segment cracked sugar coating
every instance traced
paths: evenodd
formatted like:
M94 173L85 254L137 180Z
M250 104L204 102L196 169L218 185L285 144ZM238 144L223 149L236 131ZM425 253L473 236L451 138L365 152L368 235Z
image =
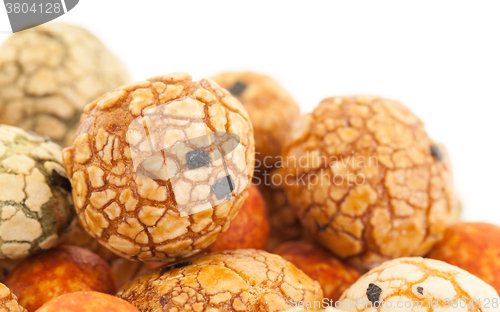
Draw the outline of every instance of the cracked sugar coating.
M64 150L64 161L74 188L75 207L84 227L104 245L122 257L147 261L162 261L171 262L194 254L213 242L219 234L227 229L244 202L253 172L254 160L253 130L248 115L241 104L225 90L210 80L192 81L190 75L178 73L154 78L121 88L97 100L86 107L73 147ZM210 151L212 161L210 167L195 165L196 169L189 169L187 153L197 150ZM224 189L224 197L213 191L221 180L232 181L231 185ZM226 194L227 189L232 189L231 194Z
M251 249L244 249L210 254L189 259L192 264L187 264L179 268L160 268L153 273L139 278L129 283L119 292L117 296L133 304L141 311L151 311L178 312L182 311L205 312L225 311L230 312L256 311L260 312L269 311L286 311L292 298L296 301L320 301L323 296L320 286L292 264L279 256L262 251Z
M290 130L293 120L299 116L299 107L293 99L278 83L268 76L251 72L227 72L218 75L212 78L216 82L231 92L244 106L248 112L254 128L256 152L256 158L259 162L256 165L255 173L258 174L271 169L275 164L281 154L284 143L285 137Z
M477 311L500 311L500 298L493 288L475 276L459 268L441 261L416 257L411 258L401 258L386 262L380 266L373 269L364 275L345 292L340 299L343 310L360 312L367 311L388 311L392 304L393 311L417 311L421 312L434 311L472 312ZM463 302L457 306L451 306L454 298L462 298ZM378 299L378 303L372 303L374 307L370 307L370 300L369 296L373 299ZM414 302L418 305L421 301L422 307L411 309ZM357 300L357 304L349 304Z
M43 137L29 133L19 128L4 125L0 125L0 259L8 258L13 259L23 258L38 251L51 248L56 245L61 235L72 223L75 218L72 202L71 193L67 188L66 171L62 164L61 147Z
M436 144L430 139L424 129L423 123L406 108L397 102L376 97L334 97L323 100L312 113L301 117L296 123L284 150L285 159L283 173L286 178L285 188L289 201L296 209L298 215L306 229L314 235L318 241L338 256L345 259L358 268L369 269L386 260L404 256L418 256L426 254L436 242L441 239L453 209L451 170L444 147ZM437 159L430 150L434 146L438 146L443 159Z
M95 37L84 29L71 25L59 23L48 23L13 35L0 47L0 123L16 126L44 135L66 146L71 144L82 113L84 106L106 92L126 83L130 80L123 64Z
M27 310L20 306L17 297L12 293L8 287L1 283L0 284L0 312L27 312Z

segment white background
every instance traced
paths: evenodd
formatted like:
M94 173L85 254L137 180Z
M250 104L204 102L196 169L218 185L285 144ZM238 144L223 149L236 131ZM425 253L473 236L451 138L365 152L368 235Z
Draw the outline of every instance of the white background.
M187 71L197 80L227 70L251 70L268 74L280 82L295 98L305 113L311 111L322 98L337 95L364 94L378 95L398 100L407 106L423 120L431 137L447 145L454 168L456 188L465 205L464 219L493 222L500 225L500 32L500 1L417 1L244 1L82 0L74 9L58 20L73 23L87 28L97 36L126 63L134 80L176 71ZM5 12L0 11L0 28L5 24ZM0 42L8 36L0 33Z

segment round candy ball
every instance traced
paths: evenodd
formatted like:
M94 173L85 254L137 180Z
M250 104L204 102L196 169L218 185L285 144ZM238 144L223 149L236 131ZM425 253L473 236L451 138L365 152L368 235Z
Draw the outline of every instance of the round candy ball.
M252 126L246 110L230 93L209 79L195 82L184 72L154 78L120 88L88 105L72 147L64 150L64 162L71 178L76 209L84 228L102 244L122 257L147 261L172 261L195 254L215 240L219 234L227 229L247 197L254 166L254 143Z
M129 303L115 296L93 291L84 291L80 292L76 292L57 297L45 304L35 312L51 312L55 311L62 312L141 312Z
M344 293L340 300L341 306L336 306L342 310L359 312L368 311L458 311L499 311L500 298L497 293L492 287L473 275L459 268L437 260L414 257L412 258L401 258L389 261L365 274Z
M459 222L449 227L446 231L443 239L432 250L428 257L446 262L459 267L477 276L495 288L497 292L500 292L500 227L492 224L477 222Z
M71 225L75 218L71 196L71 186L62 163L61 147L45 138L25 131L15 127L0 125L0 259L6 258L15 259L23 258L38 251L55 246L63 232Z
M0 284L0 311L5 312L27 312L27 310L22 307L19 303L17 297L12 293L8 287L1 283Z
M258 175L270 170L274 167L279 160L286 136L290 130L292 122L299 116L299 106L287 92L273 79L265 75L252 72L226 72L213 77L214 81L231 92L244 106L248 112L255 130L256 162L255 174Z
M12 35L0 48L0 123L16 126L47 136L66 147L71 143L85 105L104 93L128 82L129 78L124 66L97 38L84 29L72 25L60 23L48 23Z
M405 107L398 102L375 97L336 97L324 99L312 113L301 117L295 124L284 150L284 185L287 196L305 227L319 242L341 258L345 259L358 268L369 269L388 259L405 256L418 256L426 254L436 242L441 239L453 208L451 171L444 148L431 140L425 131L423 123Z
M204 311L208 312L217 311L238 312L253 311L283 311L291 307L293 302L308 301L321 301L323 294L319 285L292 264L284 260L279 256L251 249L227 251L200 256L172 265L159 268L153 273L139 278L126 285L117 295L121 298L131 303L142 311Z

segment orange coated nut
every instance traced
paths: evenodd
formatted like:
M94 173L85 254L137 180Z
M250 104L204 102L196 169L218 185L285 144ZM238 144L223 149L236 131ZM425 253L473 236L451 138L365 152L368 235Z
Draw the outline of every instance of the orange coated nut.
M481 222L476 223L470 222L459 222L449 227L446 231L443 240L436 245L428 256L433 259L440 260L459 267L477 276L495 288L497 292L500 292L500 227L495 225Z
M312 243L301 241L291 241L280 245L274 252L292 263L314 280L318 281L323 290L324 297L330 299L329 303L334 304L340 297L345 290L358 279L361 275L358 271L350 267L330 254L322 248Z
M79 122L84 106L99 96L130 81L130 79L124 66L97 38L84 29L64 23L47 23L29 30L13 34L0 48L0 123L15 126L47 136L65 146L70 145Z
M336 307L346 311L365 312L397 311L402 312L427 311L463 311L474 312L499 311L499 296L493 288L475 276L459 268L441 261L414 257L412 258L401 258L389 261L373 269L361 277L342 295L340 304Z
M256 159L255 174L258 175L273 168L281 155L284 142L286 136L290 130L292 122L299 116L299 107L290 95L274 80L268 76L251 72L226 72L213 77L214 81L231 92L244 106L248 112L254 128L255 136Z
M196 257L173 265L160 268L153 273L139 278L129 283L118 293L119 297L131 303L142 311L178 311L209 312L225 311L229 312L260 311L284 311L291 307L291 302L310 301L321 301L323 294L319 284L310 278L292 264L278 256L262 251L247 249L248 250L225 251Z
M11 272L5 278L4 282L19 299L20 304L26 308L29 312L34 312L42 305L54 298L67 293L90 290L114 294L117 287L111 271L109 267L104 260L89 250L73 246L61 246L30 257L22 262Z
M20 305L16 296L12 293L8 287L1 283L0 284L0 312L26 312L26 310L21 306Z
M267 215L267 208L258 188L254 184L248 190L249 194L237 216L233 220L228 230L220 235L215 242L206 248L206 251L211 252L227 250L246 249L264 249L268 241L269 233L269 223Z
M284 186L291 204L295 207L303 225L316 237L319 242L338 256L363 269L368 269L388 259L405 256L424 255L441 239L453 208L451 171L444 148L434 143L428 136L421 121L406 108L397 102L376 97L336 97L324 99L312 113L301 117L295 124L284 150Z
M175 73L128 85L102 97L87 106L72 147L63 150L63 158L74 188L73 195L77 212L84 228L102 244L117 254L128 259L171 262L195 254L215 240L219 234L227 229L246 198L254 166L254 143L252 126L247 113L241 104L225 90L212 81L204 79L199 82L193 82L190 76L184 73Z
M102 293L91 291L85 291L83 292L77 292L64 295L54 299L45 304L35 312L116 312L141 312L129 303L117 297Z

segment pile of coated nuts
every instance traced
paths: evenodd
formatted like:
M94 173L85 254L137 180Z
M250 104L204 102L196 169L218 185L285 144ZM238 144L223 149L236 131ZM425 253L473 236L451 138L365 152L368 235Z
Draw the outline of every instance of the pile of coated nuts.
M326 97L311 113L301 114L298 103L275 81L266 75L250 72L228 72L195 82L187 73L171 73L131 83L124 65L95 37L83 29L71 25L50 23L14 35L0 47L0 274L0 311L85 311L174 312L343 310L348 311L417 311L445 311L500 311L500 228L490 224L459 221L461 205L455 192L449 155L443 145L430 139L421 120L399 102L374 96Z

